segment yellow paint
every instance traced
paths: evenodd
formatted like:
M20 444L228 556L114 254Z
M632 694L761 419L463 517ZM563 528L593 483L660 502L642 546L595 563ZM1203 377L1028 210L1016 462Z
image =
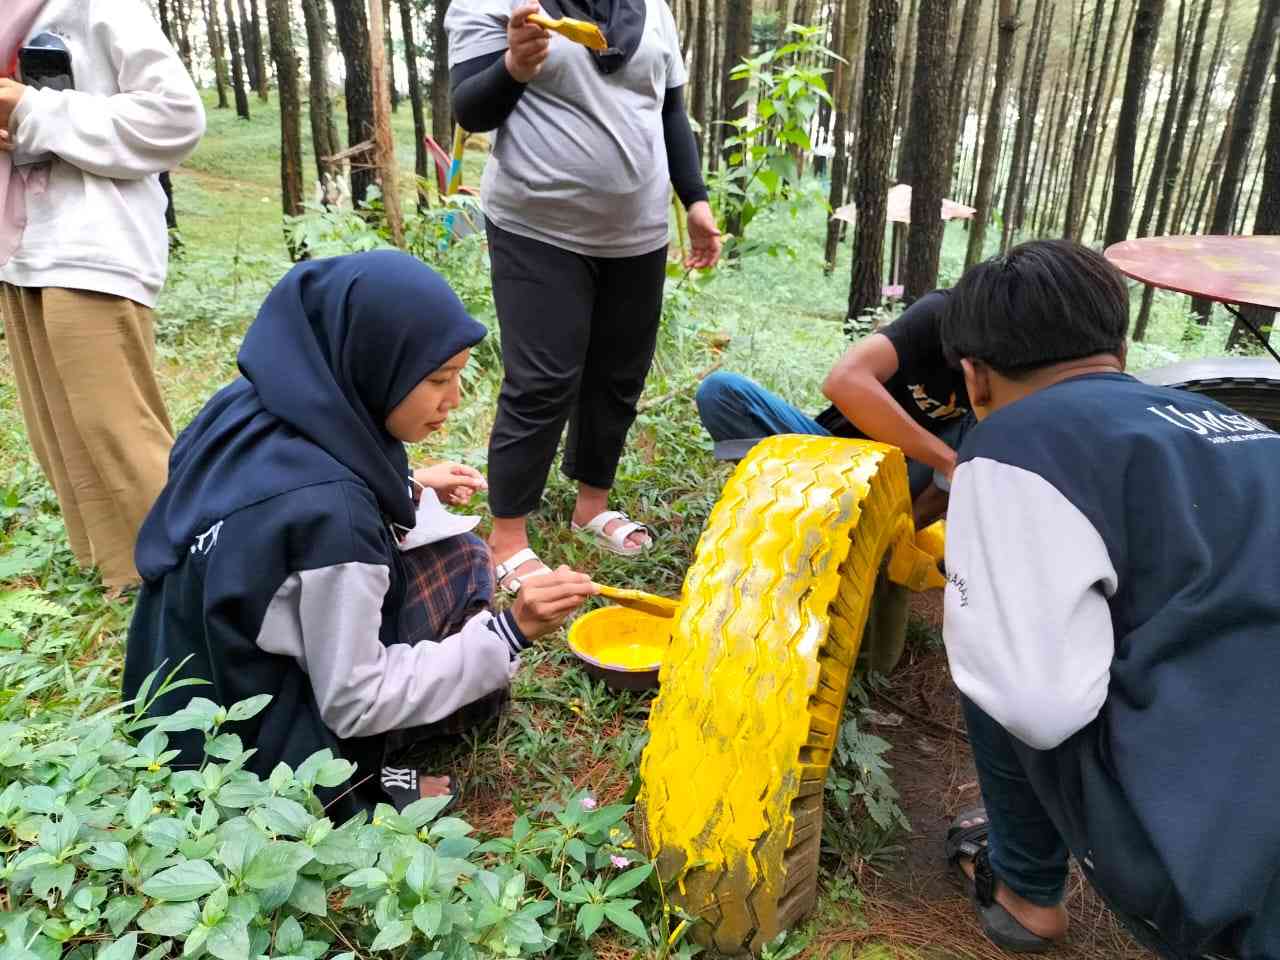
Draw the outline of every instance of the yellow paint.
M569 18L552 19L540 13L535 13L526 18L529 22L561 35L570 40L594 50L602 51L608 49L608 44L604 35L596 24L585 21Z
M577 619L570 628L568 639L570 647L576 654L604 667L612 669L643 671L660 667L669 644L671 621L623 607L604 607L591 612Z
M946 523L945 519L941 519L917 533L915 537L916 546L937 560L942 560L945 555L945 543Z
M649 723L650 740L642 759L641 805L649 851L676 869L673 878L693 912L723 909L726 897L753 902L745 936L777 928L778 901L785 887L784 854L792 842L794 800L817 792L818 801L881 558L897 543L911 574L924 553L914 549L904 459L897 448L865 441L787 436L771 438L756 446L731 477L709 519L687 575Z

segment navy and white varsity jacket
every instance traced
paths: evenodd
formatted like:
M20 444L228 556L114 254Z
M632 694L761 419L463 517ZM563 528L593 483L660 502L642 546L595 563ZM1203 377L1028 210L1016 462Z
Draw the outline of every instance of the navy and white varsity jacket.
M1037 795L1100 891L1120 911L1154 924L1172 956L1191 955L1226 943L1239 957L1280 957L1280 434L1201 395L1141 384L1122 373L1071 378L996 412L972 430L960 452L948 514L945 640L953 677L962 692L1012 734Z

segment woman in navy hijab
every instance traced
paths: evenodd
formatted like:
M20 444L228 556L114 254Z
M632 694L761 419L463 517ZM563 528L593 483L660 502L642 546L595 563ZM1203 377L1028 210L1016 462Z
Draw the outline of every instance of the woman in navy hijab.
M394 764L391 756L430 733L451 732L490 713L504 698L522 648L554 629L595 590L588 577L563 568L524 590L509 611L492 614L493 577L489 550L440 501L462 503L485 482L471 469L449 464L411 474L405 445L440 429L459 402L460 373L485 333L438 274L405 253L380 251L300 264L276 284L247 333L237 360L242 376L212 398L173 448L168 483L142 528L135 557L144 581L128 638L124 696L134 698L148 674L161 668L210 683L173 690L152 706L152 715L170 715L201 695L225 706L265 692L273 699L259 715L230 727L255 752L247 767L265 778L280 761L294 766L326 747L357 765L356 788L345 785L326 797L336 817L389 800L399 808L425 794L456 793L456 785ZM175 736L181 765L201 763L202 736Z

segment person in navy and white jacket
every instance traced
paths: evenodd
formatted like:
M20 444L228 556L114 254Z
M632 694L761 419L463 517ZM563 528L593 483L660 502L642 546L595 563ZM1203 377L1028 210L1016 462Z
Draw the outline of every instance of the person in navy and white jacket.
M1138 939L1164 957L1280 957L1280 503L1273 486L1280 469L1280 436L1265 425L1200 395L1142 384L1124 373L1129 299L1123 282L1102 256L1065 240L1027 243L970 270L954 290L943 323L943 346L963 370L978 423L959 452L949 507L944 643L962 700L985 804L959 816L948 837L948 856L970 881L987 936L1008 950L1043 950L1065 935L1068 918L1062 905L1069 854Z

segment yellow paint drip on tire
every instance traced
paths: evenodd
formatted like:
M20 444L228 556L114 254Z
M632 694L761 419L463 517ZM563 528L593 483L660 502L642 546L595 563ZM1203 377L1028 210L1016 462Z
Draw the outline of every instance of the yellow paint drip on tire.
M851 672L882 563L911 509L901 451L872 442L789 436L772 438L756 446L731 477L709 519L684 586L649 723L650 740L641 761L643 834L666 883L675 880L678 902L702 921L702 936L726 954L759 947L796 918L812 898L821 822L822 789Z

